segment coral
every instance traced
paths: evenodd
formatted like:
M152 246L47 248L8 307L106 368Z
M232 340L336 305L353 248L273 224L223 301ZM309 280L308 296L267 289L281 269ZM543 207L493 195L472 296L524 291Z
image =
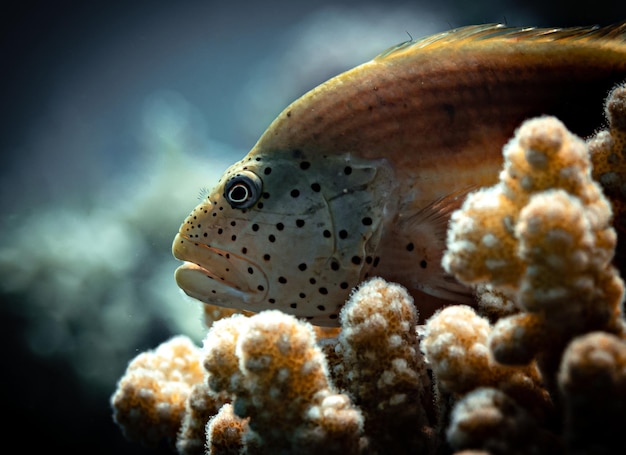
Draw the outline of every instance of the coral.
M615 232L611 225L611 209L599 186L591 177L591 165L586 143L567 131L563 123L552 117L539 117L525 122L504 149L505 165L498 184L469 195L460 210L453 214L448 235L448 249L443 258L444 268L466 283L488 282L494 287L512 295L521 313L499 319L492 332L490 341L494 356L500 363L525 364L541 353L540 366L549 370L548 375L552 376L563 348L572 337L593 330L622 331L621 305L624 289L622 280L611 262L616 242Z
M213 416L217 414L218 410L229 401L226 394L211 394L207 383L204 381L194 385L186 401L186 405L181 427L176 440L176 448L179 454L184 455L204 455L207 437L205 428L207 421Z
M153 351L143 352L131 361L124 375L118 383L117 388L110 401L114 411L113 417L128 439L140 441L149 446L155 446L162 441L174 444L185 412L185 404L193 386L203 380L204 372L202 367L200 350L185 336L177 336L163 343Z
M214 455L236 455L240 454L244 447L243 436L248 433L248 419L242 419L235 415L231 404L225 404L216 415L210 418L206 425L207 453Z
M427 450L432 443L425 403L432 402L428 377L421 353L415 328L418 317L413 300L404 288L379 278L375 278L361 284L353 293L340 314L341 330L338 347L344 374L343 385L365 417L365 432L370 439L375 451L401 453Z
M582 454L591 453L598 454L626 453L626 441L623 436L623 424L626 419L626 341L611 334L600 332L593 332L575 339L570 344L564 354L558 377L560 389L564 399L564 438L569 454Z
M534 418L529 414L522 407L500 390L491 388L477 388L462 399L453 410L450 425L447 431L448 441L455 450L481 449L493 455L530 454L555 454L561 452L558 440L552 435L538 426Z
M325 359L315 341L315 336L311 326L279 311L264 311L250 318L234 317L216 322L205 340L206 357L204 364L209 374L209 384L215 392L226 391L232 395L235 414L248 419L249 431L256 433L259 453L316 453L323 450L327 453L357 453L359 446L363 423L361 414L352 404L347 396L337 393L330 382Z
M492 387L501 390L524 404L537 417L542 417L551 411L551 399L542 385L542 380L534 363L521 367L502 365L494 360L488 345L488 338L492 328L487 319L481 317L469 306L450 306L438 312L429 319L424 330L423 350L439 386L445 392L461 396L479 387Z
M593 168L593 178L602 184L605 194L611 202L614 214L613 224L620 237L626 236L626 204L625 200L626 190L626 84L621 84L613 89L607 98L605 105L605 113L610 129L600 131L592 138L588 142ZM626 266L626 245L623 241L618 243L616 254L616 263L622 268Z

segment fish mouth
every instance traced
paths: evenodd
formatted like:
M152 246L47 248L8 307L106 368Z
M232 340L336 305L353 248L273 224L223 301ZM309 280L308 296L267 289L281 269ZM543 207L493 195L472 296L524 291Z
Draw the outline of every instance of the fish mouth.
M175 270L175 279L178 285L187 295L203 302L225 307L255 310L253 305L262 301L267 293L268 285L267 276L259 267L248 259L234 253L205 244L196 242L185 235L178 233L175 238L172 247L174 257L185 262Z

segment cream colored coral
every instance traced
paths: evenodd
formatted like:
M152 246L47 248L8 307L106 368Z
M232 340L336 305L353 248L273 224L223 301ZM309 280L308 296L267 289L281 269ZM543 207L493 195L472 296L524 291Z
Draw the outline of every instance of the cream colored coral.
M563 435L569 453L575 454L592 453L626 453L626 441L623 435L623 425L626 420L626 342L617 336L603 332L593 332L572 340L564 354L558 377L560 390L562 394L565 414Z
M515 136L504 148L505 165L500 177L500 183L493 187L482 189L468 196L460 210L453 213L447 240L447 250L443 259L443 264L447 271L466 283L489 282L496 286L517 288L521 275L527 265L517 252L518 242L515 229L521 211L532 195L550 189L561 189L578 198L594 214L593 223L599 230L606 229L610 215L610 209L599 188L590 178L590 162L584 142L567 131L560 121L552 117L541 117L524 122Z
M226 404L206 423L206 440L207 438L206 451L208 455L237 455L241 453L244 447L243 437L248 431L248 419L242 419L233 413L233 409L231 404Z
M511 397L519 399L535 416L541 416L551 409L550 397L542 386L542 381L535 363L520 367L515 367L500 364L493 359L488 344L491 328L487 319L481 317L469 306L450 306L433 315L426 323L422 348L439 386L447 392L459 396L479 387L493 387L507 392Z
M201 352L190 339L184 336L177 336L161 344L153 351L144 352L131 361L124 375L118 383L117 388L111 399L115 420L129 439L140 441L148 445L155 445L164 440L173 445L185 412L185 403L194 385L202 382L204 373L201 363Z
M607 196L610 200L613 208L614 216L613 225L621 237L626 236L626 199L624 195L626 191L626 83L614 88L607 98L605 106L605 114L609 124L609 129L598 132L588 143L593 163L593 177L601 183ZM617 261L622 268L626 262L626 242L620 242L616 253Z
M506 363L528 363L539 350L557 352L563 348L569 338L585 331L603 329L615 332L621 331L621 303L623 296L623 283L611 263L617 238L611 224L611 208L600 187L591 179L591 164L586 144L568 131L560 121L552 117L540 117L524 122L504 149L505 165L498 184L469 195L461 209L453 214L448 235L448 247L443 260L444 267L462 281L473 284L488 282L495 288L513 296L518 308L527 312L499 320L492 335L491 347L497 360Z
M336 392L329 380L325 359L315 341L315 336L311 326L279 311L265 311L249 318L235 317L216 322L205 341L206 359L204 363L209 375L209 383L215 391L224 390L233 395L235 415L245 418L249 417L249 429L258 435L257 441L264 452L273 453L284 451L296 453L314 453L321 450L331 453L354 453L358 450L362 427L362 417L346 396Z
M205 454L206 438L205 428L208 420L217 413L220 408L228 401L226 394L219 394L211 393L207 383L204 381L193 386L189 395L186 401L185 413L183 418L181 428L177 437L176 448L179 455L201 455Z
M423 403L432 403L428 377L416 334L417 313L413 300L402 286L375 277L361 284L351 296L340 313L341 331L337 348L345 371L343 384L365 415L366 433L378 450L394 452L401 443L405 450L424 450L429 442L429 435L425 428L428 423Z
M526 410L500 390L492 388L478 388L467 395L456 405L452 413L449 427L447 431L447 439L453 449L460 450L468 449L481 450L493 455L523 455L531 453L551 455L559 452L560 448L558 442L554 436L542 429Z

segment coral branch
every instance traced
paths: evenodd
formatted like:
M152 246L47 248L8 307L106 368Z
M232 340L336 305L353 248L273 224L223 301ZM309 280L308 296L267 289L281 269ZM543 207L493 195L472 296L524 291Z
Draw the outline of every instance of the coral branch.
M243 418L249 417L249 429L257 434L259 447L265 453L278 453L282 451L293 453L315 453L322 450L328 453L354 453L358 451L362 428L362 417L346 396L336 393L330 382L325 359L315 341L315 335L310 325L298 321L293 317L277 311L265 311L250 318L236 317L216 322L205 340L207 355L204 365L209 373L209 383L216 392L224 390L233 395L235 414Z
M626 453L626 441L623 436L623 424L626 420L626 342L616 336L601 332L595 332L575 339L565 351L558 379L564 399L565 420L564 425L564 439L570 454L603 454Z
M152 447L163 441L174 444L185 412L185 403L194 385L202 382L204 373L201 363L201 352L188 337L178 336L163 343L155 350L142 353L130 362L125 374L118 383L117 389L111 399L115 421L122 429L127 438L139 441Z
M412 299L404 288L376 277L364 283L353 293L340 314L342 331L338 337L346 379L344 385L365 416L366 433L380 452L392 451L398 453L424 451L432 444L425 404L432 402L427 372L419 348L418 339L415 329L418 316Z

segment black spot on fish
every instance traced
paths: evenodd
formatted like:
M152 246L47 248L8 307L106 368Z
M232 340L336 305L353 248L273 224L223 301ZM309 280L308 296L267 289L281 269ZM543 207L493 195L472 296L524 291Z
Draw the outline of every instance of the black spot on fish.
M258 285L257 288L259 291L264 291L264 286L262 285Z
M303 299L306 298L306 294L301 292L300 294L299 292L299 297Z
M252 230L255 232L259 230L259 225L255 223L255 224L252 225Z
M343 289L347 289L349 286L347 282L343 282L341 283L340 284L340 288Z
M271 243L275 242L276 239L274 235L270 234L268 237L269 242L273 242Z
M241 251L243 255L247 254L247 249L246 247L242 247Z
M324 230L323 232L323 236L326 238L330 238L331 236L331 232L328 230Z
M414 245L412 242L406 245L406 250L410 252L414 250Z
M376 257L374 258L373 267L377 267L379 263L380 259L379 257Z
M427 268L427 261L425 260L421 260L420 263L420 267L424 269Z
M372 224L372 219L369 217L364 217L362 220L362 224L366 226L368 226Z
M291 302L290 307L295 309L296 307L297 309L297 303L292 303Z
M236 225L236 221L231 221L230 224L231 226L235 227Z
M269 261L271 257L270 256L269 254L264 254L263 258L265 261Z
M370 256L367 256L366 258L366 262L367 264L371 264L373 260L374 259Z
M443 109L446 113L450 122L454 121L455 115L455 109L454 105L447 103L443 103L442 106Z
M340 266L338 262L334 261L332 261L331 264L331 268L334 272L335 271L339 270Z
M231 238L232 241L236 241L237 237L236 235L232 235Z
M325 311L325 306L321 305L318 305L317 308L320 311Z
M271 174L272 170L272 168L270 167L266 167L264 170L264 174L267 175Z
M328 293L328 292L326 288L324 287L322 287L318 289L319 293L323 295L329 294Z
M316 285L316 279L312 277L312 278L309 279L310 284L314 285L315 283Z
M221 228L219 228L217 232L218 235L221 235L223 233L223 229Z
M248 267L247 271L248 271L249 274L253 274L254 272L253 268L252 267Z
M276 228L278 231L282 231L284 228L284 224L279 222L279 223L276 224Z
M262 209L264 206L265 205L261 202L258 202L256 206L258 209Z
M344 169L344 174L349 175L352 173L352 168L350 166L346 166Z
M271 304L274 304L276 302L274 298L270 298L269 300L268 298L268 302Z
M301 271L305 271L307 269L307 265L304 263L302 263L298 265L298 269Z
M362 261L361 257L357 256L353 256L351 259L351 262L356 265L359 265L361 262Z
M332 319L337 319L338 317L338 315L336 314L333 314L329 315L329 318Z
M342 240L343 239L347 238L348 234L346 230L340 230L339 232L339 236Z
M305 221L301 219L297 219L296 222L296 226L300 228L304 226L305 225Z
M315 183L311 184L311 189L315 192L320 192L321 188L321 187L318 183Z
M293 189L290 193L290 194L293 198L297 198L300 194L299 190L297 189Z
M282 284L286 284L287 283L287 279L284 277L280 276L278 279L278 282Z
M268 199L270 198L270 194L268 192L264 192L263 194L262 192L262 196L264 199Z
M300 167L302 170L306 170L309 169L310 165L310 162L306 161L304 161L300 163Z

